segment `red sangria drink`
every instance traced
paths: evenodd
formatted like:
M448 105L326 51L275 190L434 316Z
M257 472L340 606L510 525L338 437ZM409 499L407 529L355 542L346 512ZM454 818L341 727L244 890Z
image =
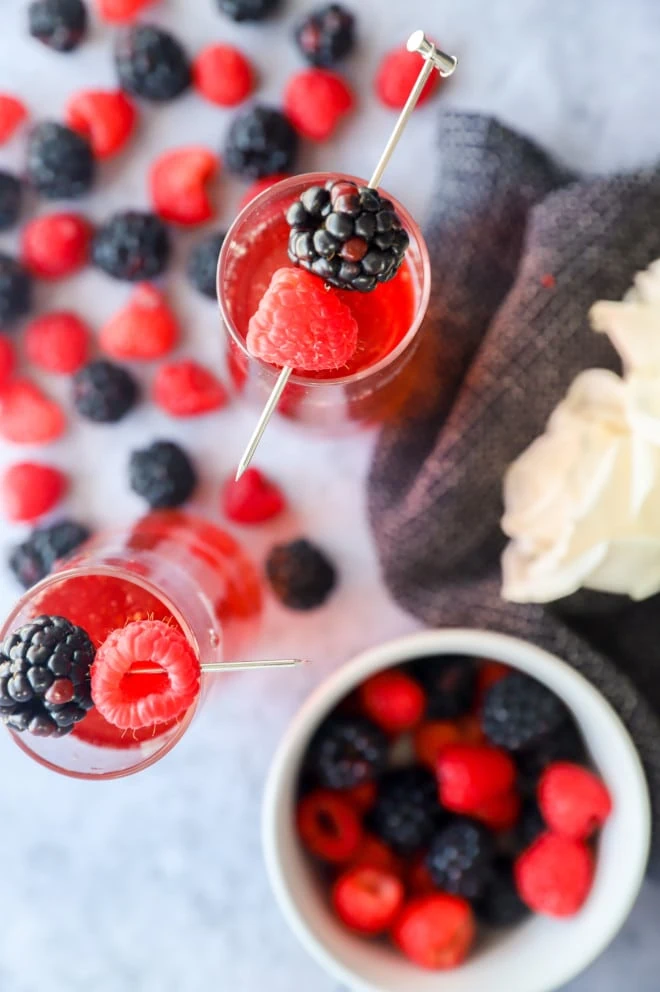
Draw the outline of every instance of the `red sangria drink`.
M284 180L255 198L238 216L225 239L218 266L218 299L229 340L228 365L235 388L261 406L271 391L285 362L268 361L256 355L269 355L250 346L250 326L273 284L273 278L287 270L298 271L304 288L304 272L309 272L322 291L331 295L355 321L356 337L337 368L330 360L295 367L277 409L295 420L330 433L340 433L393 418L409 390L406 373L418 343L418 332L429 301L430 271L427 248L418 227L403 206L383 192L368 189L365 180L319 172ZM288 287L279 296L286 299Z
M0 631L0 716L19 746L29 755L52 770L83 779L115 778L139 771L163 757L183 735L215 675L205 675L201 666L227 659L254 633L260 617L262 593L258 573L235 540L214 525L182 511L155 511L127 531L93 538L22 598Z

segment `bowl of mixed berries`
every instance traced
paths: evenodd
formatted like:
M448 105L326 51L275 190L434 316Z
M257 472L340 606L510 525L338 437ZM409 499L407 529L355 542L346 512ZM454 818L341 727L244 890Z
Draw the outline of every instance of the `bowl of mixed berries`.
M264 798L262 842L273 891L292 929L323 966L351 988L367 992L552 992L580 972L608 945L628 915L642 883L649 851L650 817L647 784L634 745L618 716L591 684L560 659L524 641L483 631L442 630L421 632L367 651L339 670L314 693L290 725L273 762Z

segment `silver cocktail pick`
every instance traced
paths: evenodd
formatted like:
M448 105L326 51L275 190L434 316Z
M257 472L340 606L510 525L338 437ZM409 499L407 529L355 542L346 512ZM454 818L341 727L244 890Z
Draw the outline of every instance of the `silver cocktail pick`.
M379 186L384 172L399 141L407 123L432 72L437 69L442 77L448 77L454 73L458 59L441 51L427 39L423 31L419 30L410 35L406 46L409 52L418 52L424 60L422 68L397 121L385 148L370 180L368 186L375 189ZM289 366L282 369L257 423L238 465L236 480L240 478L249 465L293 371Z
M307 662L303 659L258 659L251 661L217 662L201 664L200 669L203 674L248 671L253 669L284 668L296 667ZM127 675L161 674L161 670L153 667L145 668L131 668Z

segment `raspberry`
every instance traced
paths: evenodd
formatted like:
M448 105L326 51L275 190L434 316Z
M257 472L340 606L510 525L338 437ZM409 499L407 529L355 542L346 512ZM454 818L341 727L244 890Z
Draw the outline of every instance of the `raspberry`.
M28 137L26 176L29 183L39 194L49 199L66 199L79 197L87 193L93 184L96 168L91 146L87 139L64 125L47 121L34 126Z
M284 98L284 109L290 121L302 136L317 141L324 141L334 133L340 121L354 106L353 94L346 81L339 75L326 69L314 68L300 71L290 79L285 89Z
M241 112L234 118L227 135L225 153L225 160L227 167L231 172L256 179L275 174L290 171L294 164L299 144L298 134L284 114L273 108L258 104Z
M13 323L23 317L29 312L32 302L32 283L30 274L23 265L7 254L0 252L0 327L4 330Z
M187 89L191 80L188 58L183 48L176 38L168 32L150 24L138 24L127 29L119 38L115 48L115 62L121 88L130 94L155 102L165 102L174 99Z
M0 169L0 231L7 230L14 226L20 215L22 204L22 187L18 178L10 173Z
M237 22L262 20L273 13L279 7L281 0L216 0L219 10Z
M15 355L14 348L10 340L5 336L0 333L0 390L3 389L10 379L15 369Z
M322 551L305 539L299 539L286 544L276 545L270 552L266 561L266 574L273 593L280 602L291 609L300 610L310 610L322 605L333 590L336 583L336 569Z
M194 86L202 96L214 104L225 107L236 106L245 100L252 91L254 84L253 70L249 61L241 51L232 45L222 44L211 44L203 49L194 60L192 69Z
M547 768L540 781L538 791L539 805L547 825L552 831L576 840L586 840L597 830L601 828L611 814L612 802L609 792L603 782L591 770L566 762L558 762Z
M474 705L477 673L472 659L463 656L445 655L424 657L417 659L410 664L410 672L421 684L427 695L427 717L432 720L450 720L467 715Z
M370 678L360 686L359 695L364 714L389 733L400 733L412 729L421 720L426 704L425 695L418 683L401 671L392 670L378 673Z
M105 159L117 154L125 145L135 129L137 114L136 108L129 98L121 91L101 90L83 90L73 95L66 105L65 118L67 126L83 136L88 140L97 159Z
M139 397L138 385L133 377L126 369L105 360L97 360L91 362L78 371L73 380L73 402L78 413L86 419L100 423L113 423L123 418L135 405Z
M555 917L569 917L575 915L583 905L591 889L594 873L594 861L592 853L583 842L551 833L545 833L525 852L515 861L514 874L519 895L528 907L538 913Z
M24 104L18 99L8 94L0 94L0 145L5 144L14 134L22 122L27 119L28 113Z
M491 797L470 813L473 817L483 823L492 830L498 832L512 830L516 825L520 817L522 802L518 793L514 791Z
M203 295L215 301L217 296L216 281L219 254L226 236L224 231L215 231L206 235L192 247L188 257L186 270L189 281Z
M402 953L419 966L431 970L444 970L454 968L461 964L467 956L475 938L475 923L470 905L465 900L443 893L436 893L415 898L406 904L393 929L393 938Z
M22 462L12 465L5 473L2 480L2 499L5 517L11 521L19 522L35 520L50 511L58 503L66 488L66 478L58 469L45 465L29 462Z
M193 361L178 361L160 366L153 384L153 399L164 411L175 417L186 417L200 415L220 408L226 404L228 398L224 387L209 370Z
M420 70L420 59L418 54L414 52L409 52L405 49L395 49L386 54L381 61L375 80L375 87L377 96L385 106L399 110L403 108L418 77ZM429 78L421 93L417 106L421 105L429 99L436 88L441 77L434 71Z
M436 834L432 840L426 858L426 863L433 882L439 889L472 900L480 897L488 882L495 852L493 836L483 825L467 818L457 818Z
M375 781L369 781L343 791L344 797L348 799L356 809L363 813L372 808L377 798L377 787Z
M99 16L108 23L125 23L130 22L136 18L139 13L153 2L153 0L97 0L97 4Z
M383 770L387 761L388 740L380 729L364 718L334 714L321 724L311 741L306 758L307 769L325 786L331 789L350 790L375 780Z
M278 366L286 366L307 371L339 369L349 361L357 348L358 326L351 312L336 294L325 290L322 282L304 270L283 268L275 271L268 289L262 298L257 311L250 319L247 338L247 347L251 354L265 362Z
M30 272L35 276L47 279L56 279L65 277L77 271L85 265L88 259L92 228L86 219L76 213L55 213L36 218L25 225L22 234L22 260Z
M30 35L56 51L64 53L72 51L79 46L87 31L87 10L82 0L33 0L28 7L28 23Z
M485 695L482 712L482 727L488 739L494 744L514 752L524 751L538 746L557 731L568 718L568 712L562 701L548 688L529 676L519 672L513 672L492 686Z
M165 441L155 441L148 448L135 451L130 455L129 472L131 489L146 500L153 509L172 508L181 505L192 495L197 483L197 476L191 461L183 450L173 442Z
M151 167L149 181L152 204L155 212L164 220L187 226L203 223L214 215L215 209L206 190L206 185L219 171L219 161L211 152L200 146L191 146L165 153L159 157Z
M64 415L59 406L42 392L37 385L24 378L16 378L7 385L0 395L0 436L9 441L21 444L46 444L61 436L65 430L66 422Z
M399 876L401 869L401 863L391 849L381 840L371 834L365 834L356 855L350 861L351 868L366 867L378 869ZM347 794L343 794L343 798L347 799Z
M239 204L239 211L244 209L250 203L259 195L285 179L289 178L289 175L285 173L276 173L276 174L259 179L252 183L245 193Z
M199 692L200 666L192 647L181 631L159 620L143 620L131 623L110 633L98 650L91 671L92 698L101 715L111 724L122 729L136 729L167 721L184 714L196 700ZM128 675L133 667L153 666L155 674Z
M62 520L55 524L38 528L31 533L28 538L19 544L12 552L9 558L9 566L21 585L27 589L48 575L56 562L67 557L90 537L90 532L86 527L72 520Z
M167 229L160 219L151 213L134 211L118 212L98 229L95 235L92 248L93 263L109 275L116 279L135 282L153 278L162 274L169 262L170 244Z
M63 311L48 313L34 319L26 326L24 334L25 353L29 361L46 372L65 374L76 372L87 360L89 349L90 333L86 324L74 313Z
M458 744L447 747L439 755L436 770L438 778L440 801L446 808L458 813L473 813L490 800L510 792L514 787L516 776L515 764L508 754L498 749L486 746Z
M399 854L405 856L413 854L425 846L432 834L440 812L435 780L431 772L423 766L412 765L407 767L391 769L380 778L378 785L378 793L375 805L368 813L368 822L371 830Z
M102 329L99 338L100 347L108 355L117 359L142 360L151 360L161 357L173 349L179 334L177 320L159 290L147 283L137 286L128 303L108 321Z
M332 902L334 910L342 922L351 930L366 935L375 935L383 933L392 925L403 903L404 897L404 889L400 880L392 873L379 868L368 866L350 868L338 878L332 889Z
M308 62L315 66L330 67L350 53L354 44L354 28L355 20L354 15L338 4L332 3L313 12L296 29L295 36L299 49Z
M256 468L249 468L238 481L230 478L225 484L222 491L222 507L226 516L234 522L245 524L255 524L269 520L283 512L287 505L279 488Z
M327 862L338 864L347 862L358 852L362 839L362 830L358 816L350 804L336 793L326 789L318 789L305 796L298 805L296 817L298 833L303 844L313 855Z

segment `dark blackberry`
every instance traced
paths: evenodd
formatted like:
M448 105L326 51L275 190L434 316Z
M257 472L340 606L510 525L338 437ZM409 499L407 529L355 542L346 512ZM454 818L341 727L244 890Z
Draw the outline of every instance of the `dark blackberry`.
M40 736L61 736L70 732L92 707L90 669L96 651L86 631L62 617L40 615L7 635L0 649L0 720L12 729L20 732L27 731Z
M91 536L87 527L70 520L65 520L57 523L36 529L14 549L9 558L10 568L22 586L27 589L49 574L56 561L66 557Z
M7 254L0 252L0 327L4 330L29 312L32 300L32 280L29 273L22 264Z
M535 799L529 798L523 805L519 820L511 834L511 842L510 846L512 854L516 856L530 847L547 829L543 816Z
M152 508L170 508L179 506L189 499L197 484L196 472L186 453L175 442L165 441L155 441L147 448L135 451L131 454L129 465L130 486L133 491L144 498Z
M386 765L388 750L388 739L381 729L365 718L333 714L319 727L310 743L304 763L305 771L316 779L323 786L334 789L349 789L375 779L380 775Z
M95 175L95 162L91 147L87 139L66 126L53 122L44 122L33 127L28 138L26 177L30 185L47 199L68 199L81 197L91 188Z
M482 711L482 727L489 740L495 745L514 752L526 750L537 746L551 734L555 733L568 718L568 711L560 699L540 682L520 672L514 672L492 686L486 693Z
M585 763L586 749L581 735L572 719L567 719L559 728L541 740L535 748L523 751L515 756L518 769L518 783L521 793L535 795L539 779L544 770L552 763L558 761L567 761L579 764Z
M289 209L286 216L290 229L288 252L290 260L316 274L333 286L370 293L377 285L394 277L402 263L409 244L409 237L390 200L385 199L375 190L342 179L329 181L325 188L311 185Z
M426 858L427 868L435 885L446 892L472 900L477 899L486 891L495 854L495 846L492 834L481 824L467 818L456 818L433 837Z
M299 539L287 544L277 545L271 549L266 562L266 574L273 592L282 604L292 609L304 611L318 607L326 600L336 584L336 569L322 551L305 539Z
M15 224L19 217L21 209L22 197L22 189L20 181L13 175L5 171L0 171L0 231L6 230L10 228Z
M136 24L125 31L119 36L115 49L115 63L121 88L133 95L155 102L165 102L174 99L186 90L191 82L191 71L187 54L177 39L168 32L150 24Z
M505 858L497 858L492 867L489 879L481 896L475 905L476 914L481 921L493 927L509 927L521 922L530 912L529 908L523 903L518 894L513 874L513 866L511 861Z
M225 149L225 164L231 172L248 177L259 178L277 173L292 171L298 150L299 140L297 133L285 115L276 109L261 105L256 105L236 115L229 129Z
M118 421L136 404L139 394L137 382L127 369L106 360L97 360L89 363L77 372L73 379L73 402L78 413L87 419L101 423L109 423Z
M422 764L390 770L379 780L377 799L367 818L369 829L401 855L406 856L414 854L426 845L438 824L441 812L438 800L437 782L431 771Z
M430 719L441 720L454 719L467 714L472 710L474 704L477 684L477 668L473 660L465 656L449 655L438 655L415 659L409 666L409 673L422 685L427 697L427 705L426 716Z
M92 262L113 278L128 281L144 281L158 276L166 269L170 256L170 241L167 229L160 219L152 213L135 211L117 212L97 230L92 241Z
M331 3L312 12L300 23L295 32L296 41L302 54L311 65L322 67L331 67L350 53L354 44L354 33L355 19L353 14L339 4Z
M281 0L216 0L218 8L221 12L237 22L262 20L275 12L280 5Z
M190 282L203 295L214 300L216 299L216 275L218 259L225 237L225 232L217 231L206 235L193 246L188 256L186 271Z
M82 0L34 0L28 7L28 22L30 35L56 51L65 53L76 49L84 37L87 29L87 10Z

